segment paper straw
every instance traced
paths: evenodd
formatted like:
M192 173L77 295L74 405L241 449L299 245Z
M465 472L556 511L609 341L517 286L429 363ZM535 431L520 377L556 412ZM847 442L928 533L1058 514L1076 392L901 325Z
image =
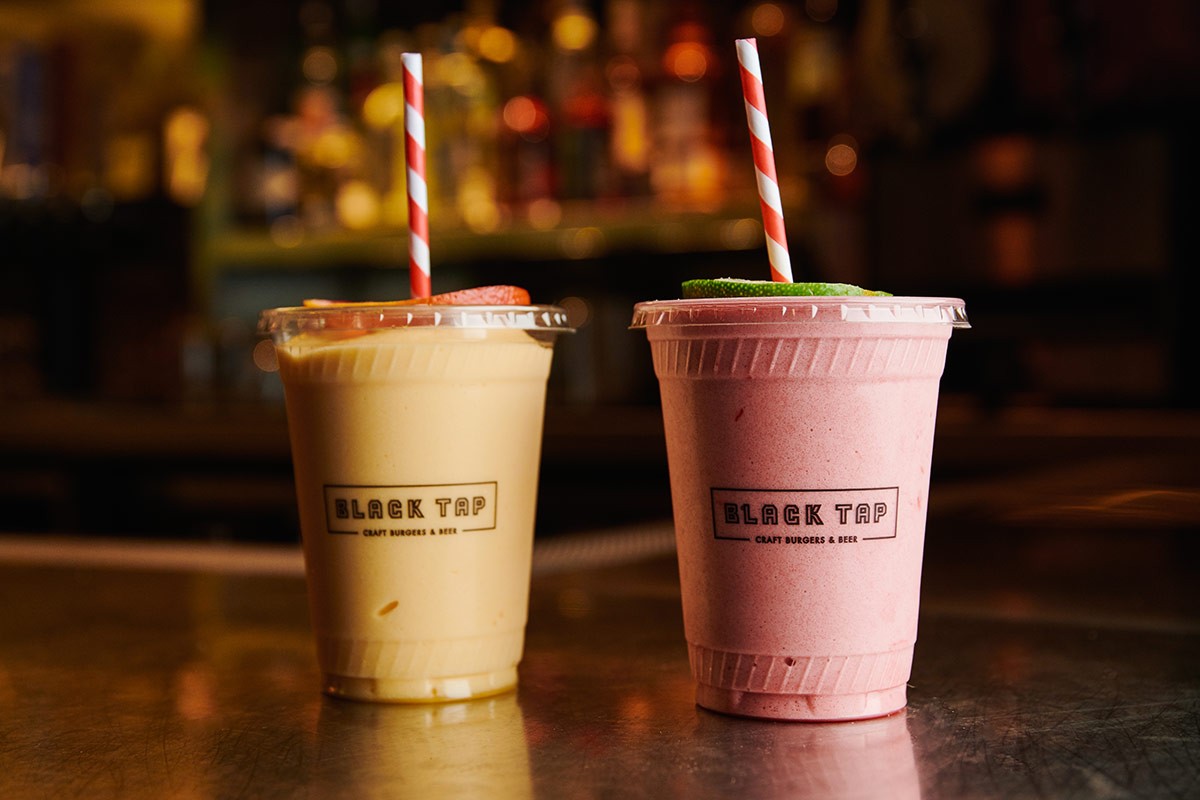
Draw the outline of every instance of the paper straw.
M791 283L793 279L784 224L780 193L768 120L756 39L736 39L739 69L752 148L754 164L772 279L773 281Z
M426 298L431 296L428 207L428 195L426 179L426 151L424 109L422 56L418 53L402 53L402 58L405 105L405 152L407 171L407 191L409 226L409 264L411 297Z

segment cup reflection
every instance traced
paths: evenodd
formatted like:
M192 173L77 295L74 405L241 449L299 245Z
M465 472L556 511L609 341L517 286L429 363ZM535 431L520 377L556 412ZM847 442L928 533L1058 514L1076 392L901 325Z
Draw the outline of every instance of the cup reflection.
M386 705L326 700L322 705L318 723L314 796L371 796L409 798L458 797L513 799L532 798L532 785L523 716L514 693L492 698L436 705Z
M738 751L763 753L761 757L750 760L736 780L740 795L754 797L817 797L844 800L886 797L895 800L920 800L921 789L911 736L908 730L906 712L890 716L853 722L815 723L769 723L747 720L733 720L702 712L699 722L703 739L711 740L719 735L724 742L725 757L736 757ZM721 731L707 730L708 726L719 727Z

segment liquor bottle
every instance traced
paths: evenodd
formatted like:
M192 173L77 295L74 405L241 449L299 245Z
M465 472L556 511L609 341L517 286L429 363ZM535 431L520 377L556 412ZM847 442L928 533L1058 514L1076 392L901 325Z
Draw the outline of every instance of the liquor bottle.
M688 210L715 210L722 200L724 159L715 142L712 121L712 100L713 80L718 68L718 58L712 46L711 30L700 7L682 2L670 12L672 21L667 30L665 47L662 53L662 75L656 86L655 155L651 178L656 195L670 207Z
M625 197L639 197L648 195L650 190L650 110L646 89L650 73L654 69L653 58L648 46L647 15L644 0L610 0L607 9L607 22L610 52L605 67L611 123L610 153L616 194Z

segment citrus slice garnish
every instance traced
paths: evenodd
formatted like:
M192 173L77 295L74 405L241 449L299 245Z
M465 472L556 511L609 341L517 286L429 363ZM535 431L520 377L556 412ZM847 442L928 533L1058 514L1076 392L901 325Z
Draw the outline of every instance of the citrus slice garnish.
M682 285L683 299L749 297L799 296L892 296L887 292L867 290L851 284L818 282L790 283L762 280L751 280L731 278L701 279L685 281Z
M434 295L428 298L415 298L403 300L354 302L319 299L304 299L303 306L310 308L348 308L370 306L456 305L482 305L525 306L530 304L530 296L527 290L520 287L508 285L491 285L466 289Z

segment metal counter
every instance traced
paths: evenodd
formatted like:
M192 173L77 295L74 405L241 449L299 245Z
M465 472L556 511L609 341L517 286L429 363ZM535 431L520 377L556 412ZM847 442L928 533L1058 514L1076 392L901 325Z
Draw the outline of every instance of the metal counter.
M663 524L602 535L552 539L538 545L526 652L518 691L489 699L427 706L371 706L319 694L298 549L0 537L0 798L469 797L506 798L709 797L966 798L1017 797L1200 797L1200 606L1196 594L1196 548L1189 531L1044 531L1033 527L1008 538L957 529L930 532L921 625L906 713L871 721L818 724L757 721L711 714L693 705L669 526Z

